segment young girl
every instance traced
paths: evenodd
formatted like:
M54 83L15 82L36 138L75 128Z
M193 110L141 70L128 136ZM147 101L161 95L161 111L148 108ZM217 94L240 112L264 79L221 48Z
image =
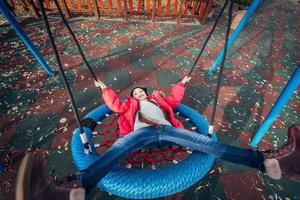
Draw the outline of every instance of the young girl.
M263 152L221 144L202 134L197 133L184 129L183 125L174 116L173 110L180 102L184 95L185 85L192 78L188 77L184 77L181 81L172 87L171 94L167 97L162 96L159 90L148 95L146 88L141 87L137 87L132 90L126 101L121 101L118 97L114 90L108 87L101 81L95 82L95 86L102 88L102 96L105 102L110 109L120 115L118 120L120 131L120 138L114 143L112 147L108 150L95 162L84 171L82 178L82 182L85 188L92 188L115 166L120 162L120 160L131 152L151 144L157 144L170 143L211 154L226 161L251 167L267 173L268 176L274 179L280 179L283 175L300 182L300 147L300 126L294 126L289 129L288 138L288 143L280 149L276 151Z

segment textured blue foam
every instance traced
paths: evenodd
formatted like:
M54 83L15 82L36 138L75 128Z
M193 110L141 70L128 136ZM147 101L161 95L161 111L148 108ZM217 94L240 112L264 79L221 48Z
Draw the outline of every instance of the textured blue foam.
M98 183L97 187L110 193L127 198L138 199L145 199L163 197L183 190L189 187L201 179L209 171L213 164L214 160L214 156L204 153L194 151L189 157L175 165L165 168L152 170L148 169L139 169L115 168ZM79 136L79 129L76 129L73 134L71 146L72 154L75 164L79 170L85 169L100 156L95 150L92 140L92 131L88 128L84 128L85 131L93 148L93 152L89 155L86 155L83 150L83 146ZM208 132L208 123L205 118L193 109L180 103L176 108L176 112L180 112L180 115L190 119L190 123L195 126L198 133L203 134ZM99 121L106 117L105 114L110 114L113 112L105 105L103 105L89 113L86 117ZM214 134L212 139L216 140L216 135Z

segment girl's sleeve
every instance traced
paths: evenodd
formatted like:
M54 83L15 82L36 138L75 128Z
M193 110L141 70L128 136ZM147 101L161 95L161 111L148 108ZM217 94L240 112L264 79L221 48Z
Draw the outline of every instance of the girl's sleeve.
M169 96L165 98L165 101L173 108L175 108L181 101L184 95L185 91L185 84L181 82L178 82L178 83L174 85L171 89L171 92Z
M121 101L114 90L108 87L102 90L102 96L105 102L110 109L114 112L119 114L123 113L127 110L128 106L128 103Z

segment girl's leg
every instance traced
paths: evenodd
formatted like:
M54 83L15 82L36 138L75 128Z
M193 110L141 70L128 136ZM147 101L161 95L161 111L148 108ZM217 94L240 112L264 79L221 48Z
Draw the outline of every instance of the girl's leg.
M248 166L265 172L265 168L263 163L264 157L262 153L249 149L236 147L219 143L214 141L210 138L201 134L196 133L185 129L177 128L169 126L163 126L162 130L160 133L160 140L164 142L170 142L175 143L181 146L183 146L199 151L211 154L224 160L227 161Z
M91 189L96 186L97 183L113 168L118 165L122 158L126 157L130 153L136 151L136 150L153 143L158 142L158 135L155 129L151 127L145 127L147 128L142 128L123 137L118 139L107 151L92 164L86 169L82 171L82 177L81 175L83 187L87 189L87 190Z

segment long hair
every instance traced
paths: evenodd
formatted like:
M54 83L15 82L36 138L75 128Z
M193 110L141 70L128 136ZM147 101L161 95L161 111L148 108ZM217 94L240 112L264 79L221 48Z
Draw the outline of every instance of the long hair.
M139 88L143 90L146 94L148 97L148 91L146 87L142 87L138 86L134 88L131 90L130 96L133 97L133 93L135 89Z

